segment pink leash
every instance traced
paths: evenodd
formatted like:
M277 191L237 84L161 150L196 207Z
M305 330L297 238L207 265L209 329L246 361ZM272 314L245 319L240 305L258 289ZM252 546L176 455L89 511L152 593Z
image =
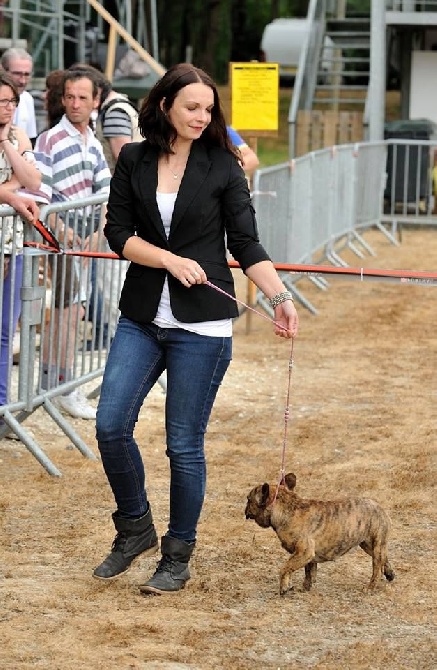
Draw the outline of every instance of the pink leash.
M285 482L285 457L287 442L288 424L290 416L291 378L292 380L293 356L294 337L291 340L291 349L288 368L288 382L286 406L284 414L284 433L282 449L282 457L281 462L280 477L278 481L273 499L269 505L273 505L277 497L280 485ZM229 294L225 291L207 280L205 284L250 310L259 316L266 319L283 330L288 330L283 326L268 316L253 308Z
M252 312L274 324L276 326L282 330L288 330L283 325L277 322L273 319L267 315L253 308L242 301L231 295L219 287L207 280L204 284L210 287L229 298L235 302L241 305Z

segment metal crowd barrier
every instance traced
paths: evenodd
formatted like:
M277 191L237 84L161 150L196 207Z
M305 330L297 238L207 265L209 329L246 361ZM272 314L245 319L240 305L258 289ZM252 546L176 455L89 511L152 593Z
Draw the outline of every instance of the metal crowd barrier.
M403 225L437 225L437 208L434 204L434 190L437 186L437 173L433 170L436 142L393 139L384 142L337 146L314 152L285 163L259 170L255 173L253 183L253 199L256 212L260 237L274 262L292 264L319 264L327 262L340 267L348 265L341 255L346 248L362 259L365 254L375 255L373 250L363 237L363 230L376 227L394 244L399 244ZM317 309L305 296L298 284L304 275L283 273L281 277L298 301L316 315ZM273 317L273 312L261 294L257 294L257 302ZM325 279L309 277L320 289L325 290L329 286Z
M71 441L82 455L95 459L95 455L78 433L71 419L66 417L57 406L57 401L67 391L80 387L85 388L87 397L92 400L98 395L108 350L118 317L118 299L128 262L107 258L72 257L63 228L70 226L74 238L84 239L84 225L88 233L96 227L99 250L109 251L102 233L105 200L102 196L43 207L40 219L52 228L65 253L57 254L35 246L26 246L23 254L18 247L15 232L10 246L6 247L5 234L0 235L0 261L4 270L0 275L0 318L2 322L2 348L7 394L6 403L0 406L0 439L11 430L51 475L61 474L26 427L26 419L41 407ZM287 264L326 264L347 266L341 254L346 248L360 257L374 253L363 237L363 231L374 226L394 244L399 244L400 226L407 224L436 225L433 178L434 144L430 142L391 140L387 142L340 146L311 153L289 162L256 171L254 176L253 197L261 239L275 262ZM23 264L18 365L13 365L14 337L11 307L7 308L7 287L17 288L21 260ZM315 306L306 298L299 282L304 275L285 272L281 274L286 285L306 308L317 314ZM38 233L26 224L24 241L30 245L43 241ZM326 278L310 276L310 280L323 291L329 287ZM1 231L6 215L16 217L12 209L3 207L0 211ZM273 317L271 307L259 293L255 300Z
M1 378L2 392L7 395L8 402L13 403L18 400L18 389L16 384L12 385L13 358L16 341L13 325L13 302L11 298L19 289L20 284L18 275L23 262L22 249L17 248L17 228L18 218L14 210L10 207L2 206L0 212L0 261L2 270L0 274L0 314L1 336ZM12 218L12 236L3 233L10 225ZM0 418L3 426L3 408L0 402Z
M387 180L384 194L383 209L381 219L392 226L401 237L402 225L436 225L437 219L437 202L436 198L437 180L437 167L433 167L437 160L437 141L428 141L392 139L387 141Z
M28 246L24 249L23 278L21 292L20 352L16 375L13 374L11 347L9 353L8 402L0 408L3 424L0 428L0 439L11 429L50 474L59 475L59 471L25 428L25 420L37 409L42 407L81 453L88 458L95 459L95 455L56 404L56 399L77 387L87 385L87 395L92 397L102 375L111 338L114 334L118 313L118 301L125 261L69 256L65 253L57 254L39 247ZM70 251L69 237L62 232L70 227L75 250L83 250L86 237L95 231L98 249L109 251L102 233L102 219L106 198L100 195L72 202L46 206L41 209L40 219L52 229L64 253ZM44 242L36 231L26 225L25 242L30 245Z

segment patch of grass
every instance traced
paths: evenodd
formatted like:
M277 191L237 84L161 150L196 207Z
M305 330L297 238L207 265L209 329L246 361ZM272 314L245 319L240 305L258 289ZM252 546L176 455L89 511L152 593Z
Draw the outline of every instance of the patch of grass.
M260 168L267 167L267 166L280 164L287 161L289 157L288 138L281 143L272 138L260 138L258 141L258 149L257 153L260 161Z
M279 125L277 137L260 137L258 140L258 154L260 161L261 167L277 164L287 161L289 157L289 134L288 115L293 91L289 88L281 88L279 92Z

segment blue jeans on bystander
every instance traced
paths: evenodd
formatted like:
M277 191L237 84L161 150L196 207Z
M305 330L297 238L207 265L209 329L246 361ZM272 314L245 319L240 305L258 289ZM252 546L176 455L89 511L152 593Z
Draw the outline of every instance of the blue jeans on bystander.
M8 388L9 370L12 363L12 356L10 356L10 351L11 341L16 331L17 326L21 311L21 294L23 271L23 255L18 253L15 257L11 258L7 273L4 279L1 321L1 339L0 362L0 405L5 405L8 401L9 390Z

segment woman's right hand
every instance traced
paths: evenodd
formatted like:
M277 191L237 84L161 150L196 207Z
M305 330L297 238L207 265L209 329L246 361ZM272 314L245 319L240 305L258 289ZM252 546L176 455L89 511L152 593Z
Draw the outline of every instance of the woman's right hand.
M193 285L205 283L208 280L206 274L197 261L187 258L175 255L170 252L165 256L164 263L164 268L168 271L187 288Z

